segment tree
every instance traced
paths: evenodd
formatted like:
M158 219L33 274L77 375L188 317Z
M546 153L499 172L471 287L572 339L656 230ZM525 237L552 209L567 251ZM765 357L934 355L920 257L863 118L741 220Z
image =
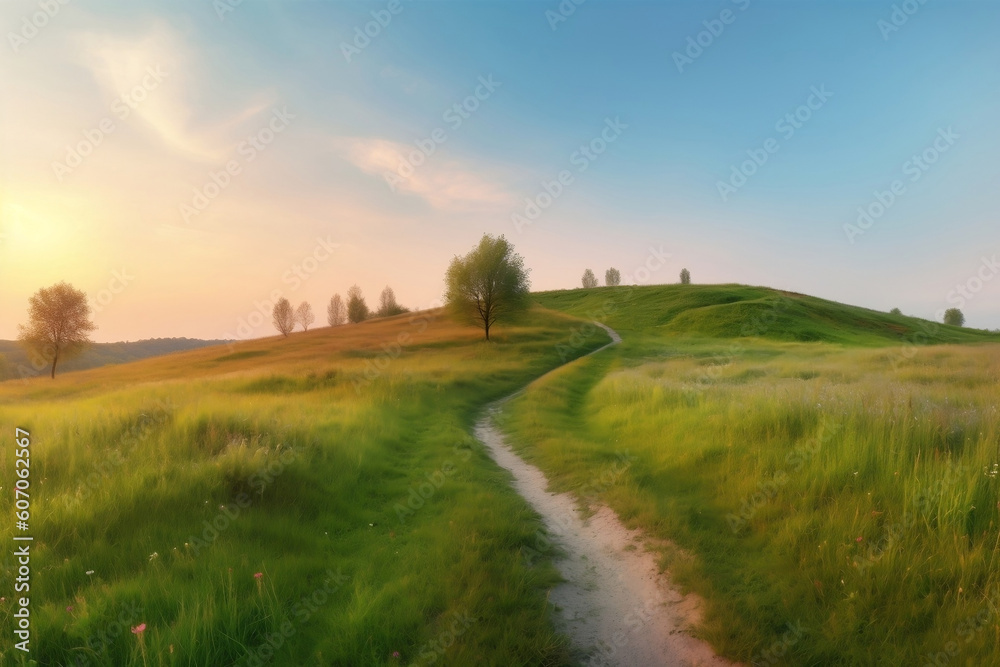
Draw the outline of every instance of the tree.
M903 314L899 308L894 308L890 310L890 314L899 316Z
M964 315L959 308L950 308L945 311L944 316L944 323L949 325L961 327L964 325L965 321Z
M370 313L369 309L362 295L360 287L355 284L348 290L347 294L348 298L347 309L348 318L351 323L358 323L367 319Z
M290 303L287 298L281 298L275 305L272 312L274 325L281 334L286 337L292 332L295 326L295 313Z
M680 283L686 285L690 284L691 281L690 272L685 268L680 271Z
M310 304L307 302L303 302L296 308L294 318L297 323L302 325L304 331L307 331L309 326L315 321L315 316Z
M90 341L89 334L98 327L90 320L90 310L85 293L64 282L60 282L48 288L42 288L29 299L28 324L19 326L18 339L29 352L33 352L47 362L51 361L51 376L54 380L58 360L79 354Z
M620 285L621 281L621 275L618 269L614 268L609 268L605 274L605 282L606 286L616 286Z
M29 299L28 324L19 326L18 339L28 352L41 357L45 362L51 362L51 376L54 380L58 359L74 356L79 353L90 340L88 334L97 328L90 320L90 310L85 294L63 281L48 288L42 288Z
M376 314L380 317L385 317L397 315L410 311L397 303L394 292L391 287L387 286L382 292L380 298L380 307Z
M588 268L585 271L582 278L582 283L583 287L587 289L594 288L598 286L598 282L596 277L592 270Z
M528 272L523 265L523 258L514 252L513 246L501 235L498 239L485 233L477 247L463 257L454 257L446 273L446 305L453 314L483 327L486 340L490 340L490 329L495 323L508 319L517 312L526 309L528 303L529 287Z
M336 326L340 326L346 322L346 309L339 294L335 294L331 299L328 308L328 322L331 327Z

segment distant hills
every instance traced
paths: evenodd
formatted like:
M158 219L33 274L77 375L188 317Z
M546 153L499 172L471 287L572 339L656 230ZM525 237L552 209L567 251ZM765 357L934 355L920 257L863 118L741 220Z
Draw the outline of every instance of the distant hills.
M81 370L112 364L122 363L215 345L222 345L229 342L224 340L205 340L185 338L157 338L131 342L97 343L89 346L80 356L60 362L57 367L57 373ZM25 373L32 375L48 373L48 367L40 369L33 367L30 359L20 344L15 341L0 340L0 381L20 377Z

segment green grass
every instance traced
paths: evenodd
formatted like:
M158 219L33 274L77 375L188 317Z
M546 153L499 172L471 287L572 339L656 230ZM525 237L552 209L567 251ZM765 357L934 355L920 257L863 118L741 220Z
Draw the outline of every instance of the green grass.
M0 383L0 429L32 432L33 658L41 665L570 665L568 641L554 632L545 592L558 580L550 561L531 557L541 523L469 433L483 406L608 341L604 332L576 318L603 320L624 334L623 344L548 374L509 406L505 422L522 454L543 468L557 487L608 503L630 524L675 544L662 549L676 581L706 598L701 634L727 656L774 665L763 651L776 646L788 665L926 664L972 665L998 663L1000 635L998 557L1000 484L999 337L761 288L737 286L667 286L550 292L536 295L542 306L486 344L477 330L451 324L430 313L202 350L49 378ZM2 487L13 487L13 449L1 449ZM0 559L4 580L13 580L16 563L9 548ZM13 627L11 594L0 605L2 627ZM4 642L0 662L20 665L22 657ZM13 494L2 494L0 513L13 514ZM0 536L12 545L9 521Z
M33 659L42 665L471 665L566 665L568 644L551 629L545 593L558 576L546 559L529 564L523 554L541 524L469 433L481 406L513 391L562 362L558 349L573 321L552 312L535 311L519 326L499 330L496 342L484 344L478 331L420 315L240 344L235 350L212 348L63 376L0 384L0 423L11 436L16 425L31 431ZM13 449L5 447L0 455L4 487L13 487ZM13 627L11 593L0 605L0 626ZM12 581L17 564L5 548L3 579ZM1 663L19 664L19 655L5 640ZM4 492L0 512L13 515L13 494ZM6 520L0 536L10 546L13 526ZM574 356L606 342L596 339L574 350ZM140 637L130 630L142 622L148 627Z
M701 635L728 657L758 664L845 665L1000 665L1000 344L954 345L999 339L996 335L941 326L765 289L736 286L671 286L567 291L537 295L543 305L607 322L623 334L623 344L548 375L509 405L503 423L521 454L541 467L556 488L610 504L628 525L673 542L662 551L676 581L706 599ZM923 327L928 339L912 339Z
M588 319L597 319L622 332L640 332L659 336L724 338L753 337L802 342L819 341L859 345L882 345L907 342L916 344L1000 341L998 334L940 324L903 315L894 315L770 288L735 285L677 285L566 290L537 293L534 298L543 306Z

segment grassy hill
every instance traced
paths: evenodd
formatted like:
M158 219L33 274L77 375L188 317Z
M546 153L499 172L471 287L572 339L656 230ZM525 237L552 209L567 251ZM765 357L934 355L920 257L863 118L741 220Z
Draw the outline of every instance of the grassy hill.
M597 319L621 331L644 331L667 335L726 338L739 337L759 337L777 340L834 342L855 345L881 345L901 342L934 343L958 343L1000 341L1000 334L949 326L913 317L899 316L804 295L767 288L738 285L677 285L632 286L540 292L533 295L540 305L588 319Z
M157 338L130 342L99 343L88 346L80 356L59 363L58 369L60 373L93 368L111 364L125 363L187 350L227 343L222 340L204 340L184 338ZM46 368L36 368L20 344L15 341L0 340L0 380L45 374Z
M545 593L557 579L547 555L533 561L542 525L469 432L482 407L609 340L587 320L603 320L623 333L623 344L544 376L509 406L504 423L523 454L542 468L557 487L611 505L628 524L684 549L663 548L676 580L706 598L704 636L729 657L766 664L775 645L791 664L920 664L944 650L952 665L994 664L1000 623L1000 477L998 473L1000 354L996 336L760 288L737 286L656 286L539 293L540 306L486 344L477 329L454 325L435 311L191 351L0 386L0 423L31 432L33 619L39 664L152 666L195 665L572 665L566 640L554 632ZM0 487L14 484L13 448L2 448ZM17 565L10 549L0 556L0 576L12 579ZM0 625L11 627L13 606L0 602ZM0 513L13 514L14 495L2 494ZM783 645L790 624L807 630ZM14 527L6 521L0 539L11 541ZM146 623L141 641L128 629ZM0 649L3 665L14 649Z
M701 634L725 655L748 664L845 665L1000 665L1000 393L1000 336L900 317L761 287L677 285L547 292L535 296L540 304L616 327L624 343L547 375L506 406L503 425L521 454L542 468L556 489L611 506L629 526L641 529L659 544L674 580L706 599ZM576 326L577 344L600 330Z
M237 665L351 666L568 664L567 643L553 633L544 596L556 577L545 557L533 563L521 554L536 544L539 520L469 433L482 406L513 391L562 362L557 350L574 320L537 309L516 327L500 327L493 343L483 343L481 331L453 324L430 312L241 343L234 348L214 347L68 374L0 384L0 423L31 432L32 620L37 643L32 657L43 665L114 665L118 666ZM1 487L14 486L13 446L0 449ZM4 550L0 578L11 581L18 566L10 549ZM9 593L0 606L0 626L11 628L14 610ZM0 664L18 664L10 641L0 646ZM0 512L13 516L14 493L0 496ZM0 538L12 545L13 520L0 526ZM141 640L128 628L147 624Z

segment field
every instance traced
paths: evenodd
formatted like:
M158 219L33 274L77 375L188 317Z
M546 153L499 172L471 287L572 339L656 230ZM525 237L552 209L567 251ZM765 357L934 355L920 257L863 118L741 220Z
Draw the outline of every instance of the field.
M728 657L754 664L852 665L883 664L979 665L1000 663L1000 413L1000 346L996 335L859 309L799 295L743 286L670 286L542 292L523 322L500 329L490 344L473 328L452 324L435 311L173 355L49 378L0 383L0 423L7 433L20 426L31 433L34 658L42 665L572 665L569 642L555 632L546 593L559 579L548 553L535 550L540 522L469 432L484 405L541 378L506 406L501 423L523 456L544 470L556 489L576 491L582 504L604 502L656 540L676 582L706 599L700 634ZM616 328L622 344L568 364L609 341L592 319ZM0 601L0 622L10 628L13 600ZM13 579L17 563L6 549L2 574ZM4 493L0 513L13 514L13 496ZM2 664L22 664L4 643ZM0 465L13 471L12 451L3 450ZM13 527L5 523L0 538L10 543Z
M538 295L540 304L606 322L622 333L624 344L549 375L508 406L504 424L523 456L545 470L554 487L609 504L631 526L674 543L661 551L676 580L707 599L701 635L726 655L752 664L851 665L1000 665L1000 412L1000 346L995 335L951 328L755 287L677 287L556 292ZM575 342L586 342L593 329L580 328Z
M136 363L0 385L0 422L5 432L26 428L33 439L32 494L34 657L42 665L293 665L566 664L566 642L553 634L544 594L556 575L545 557L528 564L521 554L538 529L537 519L468 432L482 405L510 393L561 362L557 348L572 322L552 312L535 312L516 327L501 329L494 344L483 343L476 329L456 326L427 313L222 347L204 349ZM12 582L16 568L11 549L4 549L3 577ZM0 601L0 625L11 628L13 600ZM10 641L3 642L2 664L20 664ZM4 471L13 471L13 451L6 447L0 457ZM13 515L13 495L4 492L0 512ZM13 526L5 521L2 538L9 545ZM5 472L2 486L13 487L13 472Z

